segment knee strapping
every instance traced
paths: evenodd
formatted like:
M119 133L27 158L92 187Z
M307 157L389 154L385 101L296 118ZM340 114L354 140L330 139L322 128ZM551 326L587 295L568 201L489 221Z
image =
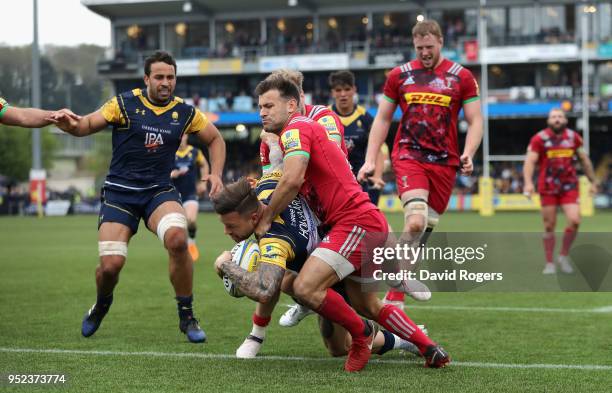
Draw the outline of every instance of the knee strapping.
M127 243L119 241L99 241L98 244L99 252L99 256L103 256L118 255L123 256L125 259L127 256Z
M157 229L157 234L163 245L164 241L165 233L172 227L176 227L181 228L185 230L187 229L187 222L186 218L183 214L179 213L169 213L161 218L158 224Z

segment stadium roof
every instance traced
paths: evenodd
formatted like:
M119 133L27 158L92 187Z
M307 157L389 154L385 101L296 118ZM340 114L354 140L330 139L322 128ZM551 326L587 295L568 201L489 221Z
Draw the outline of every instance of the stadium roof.
M440 8L442 9L453 8L478 7L480 0L261 0L251 1L229 0L81 0L82 4L86 6L95 13L111 19L142 17L153 17L175 15L186 15L182 8L187 2L192 5L190 14L197 14L207 16L221 16L225 14L238 14L242 13L262 15L267 12L311 13L317 11L349 11L358 12L371 11L375 12L386 11L403 11ZM503 5L534 4L531 0L486 0L489 6ZM553 3L571 3L571 0L541 0L540 4ZM289 2L297 2L296 6L290 6Z

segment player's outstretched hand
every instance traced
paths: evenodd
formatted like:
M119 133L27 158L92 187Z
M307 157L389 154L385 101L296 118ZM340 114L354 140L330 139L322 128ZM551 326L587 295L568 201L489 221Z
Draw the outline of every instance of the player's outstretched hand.
M221 253L217 258L214 265L215 270L218 276L221 278L223 277L223 272L221 269L223 263L232 259L232 256L230 252L226 250Z
M50 116L46 120L54 124L59 128L67 132L75 130L78 126L78 122L81 118L81 116L75 114L70 110L65 108L60 110L52 112Z
M472 174L473 170L473 166L472 157L467 154L464 154L460 157L461 167L460 171L461 175L468 176Z
M593 196L597 194L598 192L599 186L597 182L592 182L590 186L590 195Z
M264 204L263 209L263 211L260 219L255 228L255 235L257 239L261 239L268 231L270 229L271 225L272 218L268 216L268 206Z
M371 163L370 163L366 161L363 165L359 170L357 177L358 182L364 182L368 180L368 178L372 176L374 172L375 168L375 164Z
M530 183L529 184L525 184L523 190L523 195L530 199L531 199L532 195L534 192L534 185Z
M215 197L218 193L222 191L223 187L223 184L221 179L218 175L210 174L205 176L200 179L205 182L209 182L210 184L210 191L209 196L211 199Z

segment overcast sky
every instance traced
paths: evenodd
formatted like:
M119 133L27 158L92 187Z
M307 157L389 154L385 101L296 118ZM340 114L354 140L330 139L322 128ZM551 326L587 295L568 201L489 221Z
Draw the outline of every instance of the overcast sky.
M110 46L110 21L92 12L81 4L80 0L38 0L39 42L41 46L48 44L74 46L82 43L102 45L106 47ZM2 4L1 11L1 24L0 43L12 46L31 44L33 37L33 0L0 0Z

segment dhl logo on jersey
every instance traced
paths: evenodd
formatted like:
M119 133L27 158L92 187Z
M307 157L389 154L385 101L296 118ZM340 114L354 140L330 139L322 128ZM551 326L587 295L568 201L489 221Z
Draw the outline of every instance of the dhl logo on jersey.
M431 93L406 93L404 96L408 104L429 104L443 106L448 107L451 101L451 97L446 95Z
M569 158L573 157L574 153L574 149L551 149L546 152L547 158L551 159L554 158Z

